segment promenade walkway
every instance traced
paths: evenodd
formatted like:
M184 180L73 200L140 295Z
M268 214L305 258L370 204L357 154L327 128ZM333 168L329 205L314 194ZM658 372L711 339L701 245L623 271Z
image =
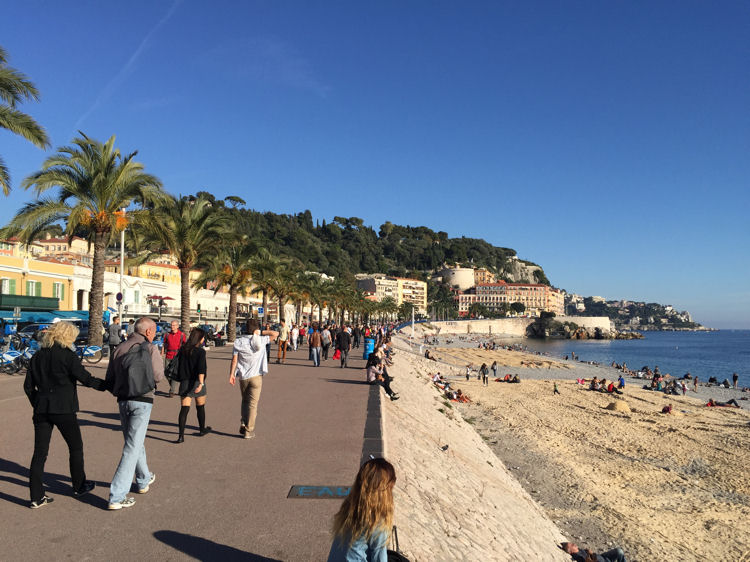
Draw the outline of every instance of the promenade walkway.
M22 390L22 377L0 376L0 407L3 425L0 436L0 559L6 561L69 560L272 560L307 561L324 560L330 545L329 524L341 501L328 499L287 499L291 485L351 485L360 464L369 387L362 384L364 363L355 349L348 370L329 360L316 370L307 359L307 347L287 356L287 365L270 364L270 374L264 378L255 439L243 440L238 433L240 401L238 389L227 384L232 347L212 348L208 353L207 422L215 431L199 438L194 406L191 410L184 444L175 445L179 399L157 396L146 441L149 466L158 477L147 495L133 494L137 505L120 511L107 511L108 487L121 453L122 441L116 404L111 394L80 387L79 394L87 476L98 484L94 492L80 501L71 496L67 449L58 431L53 434L45 481L55 502L38 510L28 509L28 466L34 449L30 406ZM89 367L92 373L103 378L107 363Z

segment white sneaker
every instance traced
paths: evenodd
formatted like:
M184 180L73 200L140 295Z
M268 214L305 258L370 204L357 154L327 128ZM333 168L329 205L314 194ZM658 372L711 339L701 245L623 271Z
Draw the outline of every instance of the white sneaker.
M120 510L120 509L132 506L135 504L135 499L131 497L127 497L120 502L110 503L108 505L108 510Z
M146 486L136 491L138 492L136 493L143 494L147 493L150 489L150 485L154 483L156 476L153 472Z

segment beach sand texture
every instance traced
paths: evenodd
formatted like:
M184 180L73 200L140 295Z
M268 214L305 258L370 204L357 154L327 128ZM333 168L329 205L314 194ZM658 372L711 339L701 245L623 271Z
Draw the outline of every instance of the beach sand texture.
M455 347L451 348L440 347L429 349L434 354L437 360L456 366L465 366L472 363L475 371L484 362L489 366L495 361L501 366L508 367L523 367L537 369L555 368L560 369L572 369L574 364L540 355L503 349L489 350L475 348Z
M633 379L629 379L624 398L631 412L606 409L615 400L612 396L586 390L570 380L557 381L561 395L553 395L553 381L523 379L522 384L492 383L485 388L473 378L458 384L475 402L459 407L520 481L544 507L549 516L571 539L599 551L621 545L631 560L745 560L750 554L750 414L746 409L705 407L703 398L668 396L635 388ZM662 407L672 402L675 414L660 414Z
M396 377L392 387L402 396L396 403L386 400L384 426L387 456L396 468L398 478L394 493L396 507L395 522L398 528L401 550L414 562L495 560L500 561L531 560L560 561L571 560L557 546L563 537L557 528L511 475L474 429L460 417L453 404L446 405L425 374L436 364L401 349L395 358L395 365L388 370Z

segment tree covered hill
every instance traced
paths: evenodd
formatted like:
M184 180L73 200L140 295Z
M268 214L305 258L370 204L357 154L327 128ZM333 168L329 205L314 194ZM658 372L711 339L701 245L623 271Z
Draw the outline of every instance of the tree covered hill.
M476 267L485 267L501 275L510 269L510 263L517 253L513 249L494 246L481 239L469 238L449 238L447 233L422 226L403 226L385 222L377 231L357 217L335 217L330 223L315 221L309 210L294 215L260 212L242 207L243 200L233 197L219 201L205 192L198 192L232 215L239 229L251 235L272 253L297 258L305 268L323 272L330 275L346 277L356 273L373 273L380 272L392 275L424 278L424 273L438 269L445 263L471 264ZM532 281L548 282L541 270Z

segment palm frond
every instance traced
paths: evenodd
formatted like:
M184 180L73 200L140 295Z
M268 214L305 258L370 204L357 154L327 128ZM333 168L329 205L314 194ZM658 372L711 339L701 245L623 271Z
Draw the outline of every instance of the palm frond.
M11 107L0 105L0 127L8 130L24 138L40 148L47 148L50 143L46 132L33 118L26 114Z

